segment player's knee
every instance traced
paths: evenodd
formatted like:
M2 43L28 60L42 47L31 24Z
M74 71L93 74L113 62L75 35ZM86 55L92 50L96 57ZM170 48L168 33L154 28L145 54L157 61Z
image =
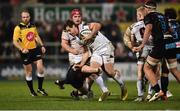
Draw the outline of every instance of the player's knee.
M25 72L26 75L32 75L32 69L26 69Z
M38 67L37 69L38 73L43 74L44 74L44 68L42 67Z
M106 70L107 74L112 77L116 76L115 75L115 74L114 70Z
M154 69L157 65L158 63L148 60L146 60L143 70L145 71L150 69Z
M177 61L176 61L172 63L169 63L169 69L172 69L177 68Z

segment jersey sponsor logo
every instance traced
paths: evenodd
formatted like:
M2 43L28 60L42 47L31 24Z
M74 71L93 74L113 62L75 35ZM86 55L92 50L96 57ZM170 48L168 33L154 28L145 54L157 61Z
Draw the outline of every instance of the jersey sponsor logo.
M36 55L36 57L41 57L41 55Z
M176 48L180 48L180 42L176 42Z
M170 44L166 44L165 47L166 51L168 49L171 49L176 48L176 44L174 43L168 43Z
M29 41L33 41L35 37L34 33L32 32L28 32L26 36L27 40Z

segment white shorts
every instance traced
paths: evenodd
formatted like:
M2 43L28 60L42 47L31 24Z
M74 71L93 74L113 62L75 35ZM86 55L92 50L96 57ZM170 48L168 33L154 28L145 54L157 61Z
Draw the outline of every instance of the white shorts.
M110 43L109 43L102 48L97 49L93 52L92 53L91 59L90 62L96 62L100 64L101 65L109 63L114 63L114 48L112 44Z
M82 54L76 55L72 55L74 54L69 53L69 59L70 65L76 64L81 62L82 58Z

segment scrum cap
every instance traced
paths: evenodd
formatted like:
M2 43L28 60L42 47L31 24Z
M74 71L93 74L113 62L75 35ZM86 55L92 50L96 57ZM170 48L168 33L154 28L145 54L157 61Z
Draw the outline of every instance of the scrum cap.
M154 9L158 8L157 7L157 5L155 1L151 0L147 1L144 5L145 8Z
M78 14L82 16L82 11L81 13L80 9L73 9L71 12L71 19L74 15Z

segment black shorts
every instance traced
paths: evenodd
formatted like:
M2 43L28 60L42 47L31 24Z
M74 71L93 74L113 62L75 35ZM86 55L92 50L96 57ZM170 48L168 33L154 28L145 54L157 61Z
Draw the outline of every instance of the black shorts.
M176 57L176 48L168 48L170 49L166 49L165 56L166 59L175 59ZM170 39L166 39L164 40L166 45L165 44L165 48L168 44L175 44L175 40L171 38Z
M162 44L157 45L153 47L149 54L149 56L150 56L156 59L160 59L164 58L168 59L172 59L176 58L176 50L174 49L167 49L166 51L165 46L162 42Z
M180 61L180 48L176 48L176 56L178 61Z
M156 59L162 59L163 58L165 53L165 49L164 44L160 44L157 46L156 44L149 53L149 57L150 56Z
M68 71L66 77L66 81L67 83L72 85L74 88L78 89L84 86L83 85L83 84L85 80L85 78L89 76L91 74L83 73L79 70L75 71L71 68L73 67L71 66Z
M21 58L22 63L25 65L27 65L33 63L33 62L38 60L41 59L42 59L42 54L41 47L38 47L34 49L30 49L28 53L24 54L25 53L20 52Z

